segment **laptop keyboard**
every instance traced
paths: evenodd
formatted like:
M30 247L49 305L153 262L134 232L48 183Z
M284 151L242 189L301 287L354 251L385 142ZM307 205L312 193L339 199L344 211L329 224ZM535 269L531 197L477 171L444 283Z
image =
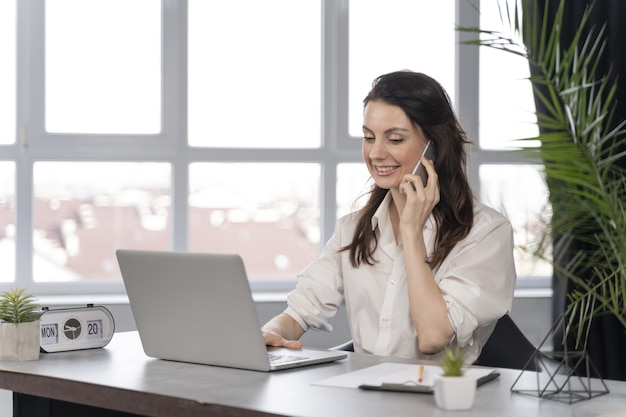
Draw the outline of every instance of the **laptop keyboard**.
M304 356L290 355L268 353L268 356L271 364L276 364L289 362L306 359L308 357Z

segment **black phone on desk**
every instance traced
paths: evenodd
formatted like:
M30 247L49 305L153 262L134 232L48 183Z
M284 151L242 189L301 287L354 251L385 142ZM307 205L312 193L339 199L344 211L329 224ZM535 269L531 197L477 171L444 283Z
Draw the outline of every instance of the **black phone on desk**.
M421 156L425 157L429 160L434 161L436 158L436 147L432 140L429 140L426 145L412 173L421 177L424 186L426 186L428 178L427 172L421 161Z

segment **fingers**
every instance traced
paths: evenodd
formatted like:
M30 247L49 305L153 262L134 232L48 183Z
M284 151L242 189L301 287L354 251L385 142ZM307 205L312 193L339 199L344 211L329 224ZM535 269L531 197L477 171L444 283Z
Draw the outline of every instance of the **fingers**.
M292 349L300 349L303 347L303 343L301 341L295 340L288 340L282 339L286 342L283 344L283 348L284 347Z
M265 344L269 346L280 347L284 347L294 349L300 349L303 345L301 341L297 340L288 340L284 338L279 334L272 331L263 330L263 336Z
M403 180L399 187L401 192L406 195L407 195L409 191L416 191L415 185L411 182L411 179L406 178L408 179Z
M288 340L281 337L278 339L274 339L268 342L267 338L265 342L265 344L270 346L277 347L283 347L293 349L301 349L303 345L301 341L295 340Z
M426 170L428 177L425 185L423 184L423 180L419 175L411 174L405 175L399 187L401 192L406 195L411 191L416 191L420 188L425 190L434 189L438 189L438 176L435 170L433 162L423 157L421 159L422 164Z

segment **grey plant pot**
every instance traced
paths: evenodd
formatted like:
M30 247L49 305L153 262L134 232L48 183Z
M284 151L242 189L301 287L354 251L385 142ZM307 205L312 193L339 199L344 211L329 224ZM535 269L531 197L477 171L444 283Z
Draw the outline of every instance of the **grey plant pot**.
M38 360L40 351L40 320L30 322L16 323L0 322L0 361L23 361Z

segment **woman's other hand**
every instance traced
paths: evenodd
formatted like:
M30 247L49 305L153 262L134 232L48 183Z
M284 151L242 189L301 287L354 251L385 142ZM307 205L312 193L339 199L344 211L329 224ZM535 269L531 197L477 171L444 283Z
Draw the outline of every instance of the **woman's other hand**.
M262 333L265 344L269 346L290 348L295 349L300 349L303 345L301 341L297 340L304 332L300 325L290 316L284 313L282 313L275 317L262 327Z

